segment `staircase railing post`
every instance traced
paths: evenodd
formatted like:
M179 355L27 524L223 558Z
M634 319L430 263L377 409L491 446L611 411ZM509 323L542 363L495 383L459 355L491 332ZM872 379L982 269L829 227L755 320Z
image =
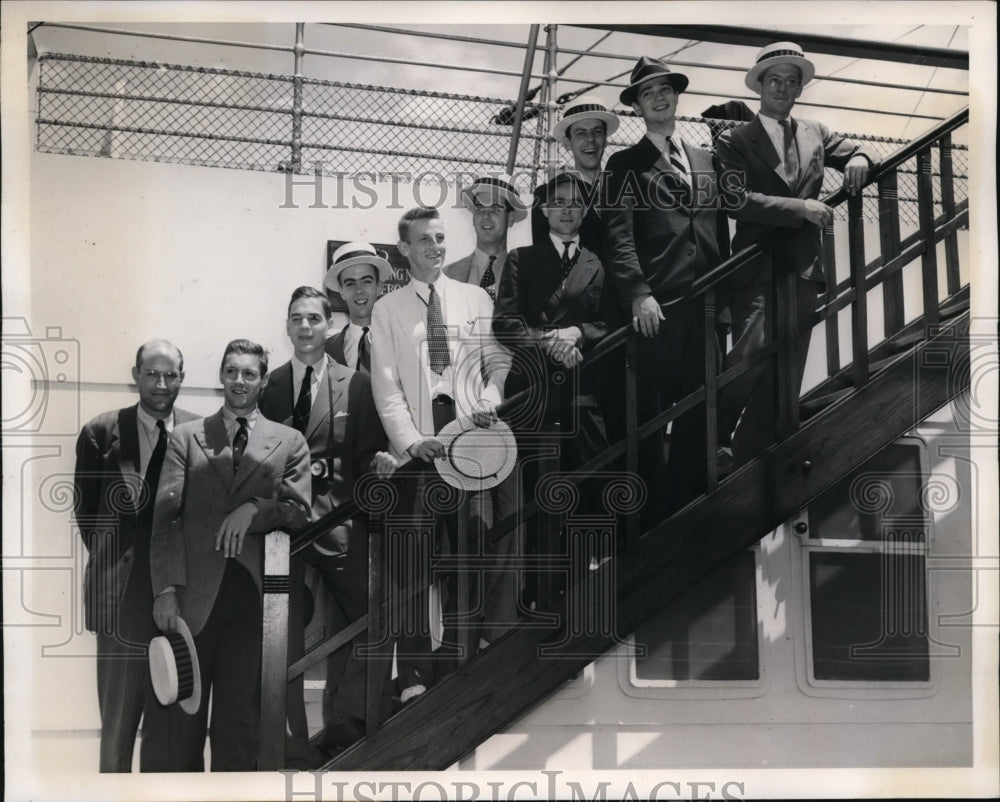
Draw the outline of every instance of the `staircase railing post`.
M920 230L925 240L925 246L921 258L924 318L926 327L935 326L939 321L939 309L936 244L933 239L934 223L934 208L931 146L927 146L917 154L918 209Z
M718 342L716 330L716 301L715 292L711 290L704 295L704 333L705 341L704 370L706 438L704 445L707 451L706 489L709 493L716 488L718 483L718 461L717 457L718 443Z
M559 534L562 523L560 515L543 509L539 503L538 515L538 561L536 570L540 569L537 579L538 595L538 608L544 610L551 607L555 593L554 578L557 570L563 570L564 560L559 560ZM540 485L546 476L556 473L560 470L560 459L558 444L561 431L561 423L557 418L548 429L551 434L551 443L555 448L550 445L543 446L542 455L538 462L538 477Z
M822 302L828 304L834 301L837 296L836 250L833 223L823 227L822 235L824 254L824 271L826 284ZM826 356L827 360L827 375L832 376L840 370L839 324L837 314L826 317L825 324Z
M952 138L950 133L942 136L938 143L939 147L940 175L940 187L942 211L946 219L952 219L955 214L955 200ZM959 266L958 235L957 231L953 231L945 237L945 252L947 291L949 296L953 295L961 289L961 283Z
M473 628L470 618L470 590L469 573L470 539L469 534L470 502L468 494L463 491L458 491L463 495L456 514L456 553L454 561L454 569L456 573L457 603L455 613L456 617L454 630L458 641L458 652L456 656L456 665L463 665L472 654L472 632ZM479 514L477 524L482 526L482 515Z
M385 518L380 514L372 514L368 520L369 541L368 546L368 626L366 642L368 646L366 668L365 710L366 736L371 736L379 726L380 704L382 693L380 678L384 675L377 664L373 669L372 662L383 659L381 653L375 653L374 648L376 644L381 644L385 637L385 621L382 614L383 602L387 597L384 591L384 578L385 563L383 549L385 526Z
M264 549L263 604L260 730L260 746L258 766L259 770L276 770L285 767L286 708L288 667L288 634L290 574L290 539L288 533L277 531L265 535Z
M798 334L797 327L797 298L796 283L799 279L795 272L782 265L772 267L772 298L768 301L773 314L773 335L777 344L777 350L775 355L776 365L773 375L776 412L775 428L778 441L798 430L798 415L799 383L796 354Z
M869 374L869 355L867 329L868 318L867 313L866 268L864 242L864 224L861 192L848 196L848 226L851 285L854 291L854 300L852 306L852 331L853 375L855 387L860 387L867 383Z
M638 477L638 439L637 432L638 424L637 395L637 342L635 332L629 331L625 346L625 411L626 455L626 470L629 475ZM629 553L635 553L640 533L639 509L629 512L626 519L626 543Z
M880 241L883 263L887 263L899 255L901 246L899 215L897 171L893 170L878 181L879 213L879 227ZM905 324L903 277L900 271L886 277L883 286L884 334L889 337L899 331Z

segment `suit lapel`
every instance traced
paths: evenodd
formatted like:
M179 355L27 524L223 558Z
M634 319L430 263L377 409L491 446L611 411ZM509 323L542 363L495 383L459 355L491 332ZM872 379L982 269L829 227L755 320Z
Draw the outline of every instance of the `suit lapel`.
M266 462L268 457L277 447L281 441L280 435L275 431L264 416L260 415L249 435L248 441L239 465L232 482L230 492L235 493L241 485L245 482Z
M333 359L342 364L346 364L345 345L346 334L350 324L348 323L339 333L333 337L328 345L327 351Z
M120 410L118 416L118 428L111 446L115 459L123 474L129 473L138 475L141 463L138 435L138 428L137 405Z
M570 273L562 290L563 308L570 301L580 296L588 286L596 273L601 269L601 264L595 254L585 249L581 249L576 263Z
M798 179L792 188L795 195L799 195L804 184L812 180L815 176L816 172L813 167L815 163L813 156L817 151L822 149L822 141L817 132L806 122L796 120L796 145L799 153L800 167Z
M291 364L290 361L276 369L270 377L271 388L269 393L275 399L277 416L280 417L280 421L286 425L291 425L295 400L295 390L293 386Z
M234 472L233 467L232 452L225 429L221 409L204 420L204 430L195 433L194 437L204 452L208 461L216 472L220 480L225 487L230 488L233 482Z
M311 442L314 434L320 427L326 425L344 392L344 375L339 372L335 374L332 359L327 360L325 381L317 389L317 397L313 402L305 438Z
M758 115L747 125L747 131L754 144L754 151L786 186L788 185L782 165L782 160Z

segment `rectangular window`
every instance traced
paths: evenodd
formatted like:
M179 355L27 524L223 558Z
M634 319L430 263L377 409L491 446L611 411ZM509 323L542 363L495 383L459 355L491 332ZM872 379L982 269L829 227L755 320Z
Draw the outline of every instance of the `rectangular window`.
M662 680L740 681L756 680L760 677L759 660L756 551L750 550L724 565L668 604L638 628L634 637L636 648L644 647L646 655L635 657L634 676L639 685Z
M807 525L799 524L794 528L802 539L808 610L810 680L825 682L929 682L930 675L926 565L930 520L920 501L927 474L922 440L910 437L895 442L817 498L808 508Z

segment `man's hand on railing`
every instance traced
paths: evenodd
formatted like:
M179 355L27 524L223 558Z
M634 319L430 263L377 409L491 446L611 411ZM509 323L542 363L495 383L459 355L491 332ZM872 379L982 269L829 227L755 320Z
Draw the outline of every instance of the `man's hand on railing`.
M235 558L241 554L244 540L258 510L257 505L251 501L247 501L228 514L221 524L217 533L215 543L215 551L222 549L226 558Z
M802 216L805 221L822 228L832 223L833 219L833 209L817 199L804 199L802 202Z
M647 338L658 334L660 321L665 319L659 304L651 294L634 299L632 304L633 318L633 328Z
M410 446L407 451L411 458L418 459L429 463L438 457L443 457L445 454L445 449L443 443L434 438L427 438Z
M399 464L398 460L391 454L387 452L379 451L375 455L371 462L370 466L377 476L387 478L392 475L397 468Z
M867 158L863 155L859 154L851 158L846 165L844 169L844 179L843 184L844 188L850 195L854 195L863 187L867 180L870 164Z
M582 333L579 327L574 326L549 330L543 336L541 342L542 346L548 353L551 359L558 364L571 368L576 366L583 360L583 356L576 344L582 339Z
M179 612L179 605L176 590L169 589L164 591L155 598L153 608L153 615L154 621L159 630L166 633L175 632L177 628L177 619Z

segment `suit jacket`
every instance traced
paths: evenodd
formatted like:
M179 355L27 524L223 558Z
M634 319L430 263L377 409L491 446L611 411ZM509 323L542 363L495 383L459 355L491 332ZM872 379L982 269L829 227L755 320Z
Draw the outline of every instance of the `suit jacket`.
M216 534L224 518L242 503L252 500L259 506L238 559L262 590L263 540L260 536L275 530L298 531L310 521L310 465L308 447L300 432L259 416L251 432L238 471L234 471L231 450L221 409L207 418L175 427L167 448L155 504L150 556L153 593L157 595L168 586L177 586L181 613L194 636L201 631L213 607L227 561L214 547Z
M602 252L601 240L600 193L604 189L603 172L595 185L589 184L578 176L574 177L580 189L585 205L585 212L580 231L581 244L587 249L597 254ZM548 239L550 228L543 209L544 200L542 192L545 186L544 184L535 189L531 214L532 245L542 245Z
M394 455L402 458L411 445L434 435L430 390L431 382L426 337L426 299L418 296L415 283L411 283L382 297L372 310L372 382L376 405ZM443 315L447 326L451 353L454 399L457 418L469 416L480 398L499 403L503 397L503 388L510 365L510 355L497 344L492 332L493 305L484 289L442 276Z
M330 469L328 476L312 476L312 508L314 521L351 498L356 479L368 471L375 453L386 448L386 437L373 400L370 378L365 374L346 367L327 356L325 382L319 386L312 407L305 434L312 461L327 460ZM267 418L290 427L298 388L294 386L291 361L273 370L260 399L259 409Z
M542 360L550 380L564 371L538 350L537 343L546 329L578 326L582 333L578 346L584 354L609 332L611 323L617 312L614 294L606 281L605 271L597 255L585 247L581 248L577 260L563 285L561 256L547 234L544 242L512 251L500 286L494 311L493 330L499 341L514 351L514 363L506 385L507 396L526 388L537 373L529 366ZM588 370L579 396L569 400L596 406L596 372ZM561 386L571 390L572 382L560 382ZM550 393L549 398L556 398L559 394Z
M874 163L876 159L866 148L829 131L822 123L797 118L795 138L799 155L800 171L798 180L790 187L781 168L781 159L757 114L748 124L727 130L719 137L716 154L727 177L727 192L734 192L738 198L730 214L737 222L733 245L735 252L759 240L776 228L781 230L782 236L774 241L771 258L776 264L788 265L805 279L825 281L821 229L803 220L796 212L801 200L818 198L822 187L825 166L831 166L842 170L850 159L859 153ZM755 282L767 260L758 260L734 279L733 286L745 286Z
M89 631L111 631L117 616L128 613L117 609L135 565L135 537L149 537L150 518L141 519L138 503L145 498L150 505L153 500L138 473L140 462L138 404L101 414L84 426L77 440L75 474L75 517L88 552L84 581L85 624ZM175 424L196 420L198 415L174 407Z
M728 222L720 208L719 187L712 156L708 151L683 143L690 166L693 189L689 192L674 168L650 139L644 136L638 143L612 155L607 162L607 189L601 214L604 226L603 264L618 293L620 305L628 308L637 297L650 293L660 302L682 295L696 278L718 265L728 254Z
M346 334L350 324L346 324L340 332L327 339L325 346L326 353L330 356L338 363L353 370L356 367L352 365L347 365L345 351L345 342ZM363 364L360 368L361 371L370 376L370 350L368 356L368 364Z

